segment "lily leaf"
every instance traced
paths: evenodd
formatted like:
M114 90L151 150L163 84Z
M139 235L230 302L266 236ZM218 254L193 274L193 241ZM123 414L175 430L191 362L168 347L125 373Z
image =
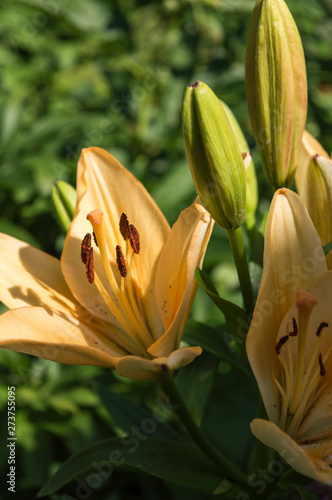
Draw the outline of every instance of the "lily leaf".
M180 370L176 378L177 386L184 401L194 419L199 424L205 411L212 388L219 362L219 359L208 353L203 352L203 354L196 359L195 362L188 365Z
M107 387L101 384L97 384L97 391L104 406L118 427L129 434L133 428L141 428L145 421L149 422L153 421L155 427L153 432L154 436L167 439L177 439L177 434L169 427L162 422L167 419L167 413L170 414L171 409L167 407L167 403L156 401L156 407L153 412L129 400L129 398L116 393ZM144 435L144 428L142 432Z
M323 248L325 255L325 256L329 254L330 251L332 251L332 241L330 241L330 242L324 245Z
M219 470L194 446L183 442L163 440L151 437L145 441L134 438L111 438L97 442L76 453L65 462L50 480L46 482L37 495L40 498L54 493L78 476L103 471L103 477L110 478L114 468L133 468L139 471L145 472L162 479L186 486L204 492L211 492L215 490L222 480Z
M223 361L233 366L238 369L247 371L243 363L239 362L237 358L234 354L234 346L232 342L234 336L229 331L229 329L226 324L221 325L218 329L212 327L189 319L186 325L183 337L183 341L192 345L200 345L204 351L208 352L216 357L221 361ZM244 343L245 335L245 331L242 338L236 340Z
M244 324L249 329L248 319L246 313L243 309L229 301L220 297L217 291L205 273L201 270L197 268L195 274L195 278L201 287L208 295L225 316L226 320L234 333L238 332L240 327L242 331Z

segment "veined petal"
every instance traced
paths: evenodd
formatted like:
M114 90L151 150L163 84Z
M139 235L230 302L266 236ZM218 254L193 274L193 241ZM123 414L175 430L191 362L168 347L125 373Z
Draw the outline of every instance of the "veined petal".
M117 362L116 369L119 375L135 380L156 379L162 372L175 370L182 366L185 366L194 360L199 355L203 352L200 347L185 347L175 351L168 357L161 357L151 360L134 356L127 356L123 357Z
M313 439L317 440L328 437L332 438L332 409L331 405L332 387L332 379L330 375L327 383L320 391L316 403L311 408L308 414L304 419L302 424L297 433L298 439L310 440Z
M179 218L173 227L162 252L157 266L155 282L155 293L159 316L164 326L165 334L149 348L149 352L155 356L167 355L179 346L183 328L191 307L197 287L194 277L196 267L201 265L212 230L213 222L212 218L202 205L195 203L180 214Z
M329 243L332 239L332 160L318 155L308 161L305 173L303 173L301 185L298 190L299 194L304 202L311 218L321 239L322 245Z
M298 164L296 170L295 176L295 180L298 192L300 193L301 189L302 180L308 166L308 161L310 157L317 154L329 159L330 157L321 145L310 133L305 130L303 134L301 147L300 151Z
M86 279L84 267L79 258L81 241L85 234L92 231L91 225L86 219L87 214L94 209L100 210L104 213L103 221L105 237L109 248L109 257L115 269L115 251L116 245L124 243L119 230L119 221L122 213L126 214L130 223L135 225L140 235L141 245L141 251L135 263L136 278L151 316L154 316L155 308L151 284L153 278L156 262L170 230L168 223L155 203L142 184L111 155L106 151L100 148L89 148L82 151L78 166L77 181L77 191L78 199L74 218L67 236L61 262L62 269L67 282L77 300L91 312L103 319L110 321L115 321L95 287L90 285ZM96 251L95 264L99 275L105 285L107 281L99 259L98 251Z
M119 356L124 355L120 351L116 351L113 346L107 344L93 331L75 317L62 311L58 311L39 307L24 307L8 311L0 316L0 327L3 332L0 341L0 347L6 349L24 353L65 364L90 365L113 368Z
M59 260L15 238L4 234L0 234L0 260L1 264L0 281L0 300L9 308L17 308L27 306L43 306L60 310L67 311L74 310L77 304L68 287L63 277L60 266Z
M276 450L287 463L295 470L301 474L323 483L332 485L332 470L325 458L325 454L328 447L331 453L331 442L306 446L299 445L288 435L272 422L260 419L254 419L251 424L251 430L258 439L266 445Z
M261 394L270 420L277 423L280 412L279 394L272 376L279 378L280 365L275 354L275 348L278 331L283 318L291 304L296 301L296 294L299 289L306 289L317 278L327 270L326 261L318 233L315 229L303 203L297 194L287 189L281 189L276 192L272 201L266 227L263 273L256 305L247 340L247 349L248 357L260 389Z

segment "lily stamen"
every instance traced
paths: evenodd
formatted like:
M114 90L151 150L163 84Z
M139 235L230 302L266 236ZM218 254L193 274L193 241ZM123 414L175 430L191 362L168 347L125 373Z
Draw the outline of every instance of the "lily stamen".
M287 433L290 435L295 435L303 418L307 413L316 397L318 386L321 378L326 374L325 363L329 357L331 349L323 357L320 351L323 334L322 333L325 328L329 326L327 322L321 322L315 334L317 341L310 358L309 364L306 361L309 321L313 309L317 304L317 300L312 294L302 291L298 291L296 305L298 312L299 327L294 316L292 320L293 331L284 336L280 337L275 347L278 358L283 368L283 373L284 381L282 385L274 378L277 387L282 399L282 407L279 424L283 428L287 427ZM293 358L291 344L288 340L292 337L297 337L297 353L296 358L295 375L293 372ZM287 359L283 352L282 347L287 343Z
M116 248L116 260L119 272L120 272L122 278L125 278L127 275L127 268L124 256L120 245L117 245Z
M119 283L114 274L109 258L102 223L103 217L103 213L97 209L88 214L87 218L91 224L98 241L101 259L105 271L111 288L115 294L118 304L113 301L106 290L103 286L100 279L96 284L106 303L114 316L118 319L120 313L122 322L126 318L127 325L126 329L131 337L135 338L136 342L146 350L154 341L146 325L138 306L133 290L132 268L133 256L129 256L128 240L135 254L140 252L140 241L139 234L135 226L129 224L127 217L124 213L121 215L119 227L121 234L126 241L126 255L124 256L120 245L116 245L116 262L121 278ZM114 312L116 308L119 312Z

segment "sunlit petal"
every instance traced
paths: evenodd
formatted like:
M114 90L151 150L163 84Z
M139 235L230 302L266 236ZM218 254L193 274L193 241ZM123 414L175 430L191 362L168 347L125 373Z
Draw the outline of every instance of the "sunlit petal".
M213 225L211 217L202 205L195 203L182 212L178 220L174 225L160 257L156 273L155 288L156 301L159 313L165 332L163 336L149 348L149 352L156 356L168 354L178 347L184 325L189 313L196 290L196 284L194 280L195 269L200 266L210 237Z
M53 257L31 246L26 243L4 234L0 234L0 259L1 263L0 284L0 299L8 308L15 308L27 306L43 306L60 310L72 310L76 307L77 303L70 291L62 275L59 261Z
M91 329L87 327L85 323L65 312L53 310L42 307L24 307L8 311L0 316L0 329L5 332L0 341L0 347L29 354L61 363L84 365L92 365L113 368L118 356L122 355L123 351L114 349L112 345L103 340Z
M139 181L112 156L101 148L91 148L83 150L80 158L77 175L78 199L75 216L67 236L61 262L62 270L68 284L78 301L87 309L101 318L110 321L114 320L95 287L90 285L86 279L84 266L80 260L80 245L85 234L92 231L91 225L86 219L87 214L96 208L104 213L103 221L105 237L108 243L109 257L115 269L115 251L116 245L124 243L119 230L119 221L122 213L126 213L130 223L134 224L139 231L141 242L141 252L136 262L137 278L148 309L152 309L151 316L154 312L154 299L151 286L156 262L170 230L167 222L154 201ZM106 283L105 274L100 262L97 249L95 255L95 264L100 278ZM109 294L113 292L108 288Z

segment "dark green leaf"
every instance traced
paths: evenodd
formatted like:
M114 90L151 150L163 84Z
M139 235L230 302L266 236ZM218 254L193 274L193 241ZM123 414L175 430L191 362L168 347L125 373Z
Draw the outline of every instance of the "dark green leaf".
M231 302L220 297L217 291L205 273L201 270L197 268L195 273L195 277L199 284L217 306L221 310L225 317L232 330L235 335L239 335L239 332L243 332L243 328L248 329L249 327L247 316L244 310L235 304Z
M323 248L325 255L328 255L329 252L332 251L332 241L330 241L330 242L323 246Z
M150 410L136 404L127 397L117 393L111 390L107 387L101 384L97 384L97 391L104 406L107 410L118 427L127 433L132 433L134 429L139 428L144 434L144 423L153 422L153 433L154 437L166 438L175 440L178 436L174 431L163 422L170 415L170 409L168 409L166 403L158 400L153 411Z
M38 493L38 497L44 497L57 491L76 477L80 475L94 474L98 473L110 477L114 468L129 467L175 483L180 484L205 492L213 492L222 481L220 473L210 461L195 447L186 443L175 441L169 441L153 438L149 438L145 441L138 438L110 438L93 444L76 453L65 462L56 473L42 488Z
M213 384L219 360L214 356L208 353L204 353L196 359L196 360L180 370L176 378L177 387L185 403L196 422L199 423L204 413Z
M203 350L212 354L220 360L228 363L241 370L246 369L244 365L241 364L235 354L235 347L237 343L244 344L246 330L242 330L242 338L238 337L234 342L234 336L231 334L226 324L222 325L217 329L204 324L199 323L189 319L186 324L183 336L184 341L192 345L197 345L201 346Z

